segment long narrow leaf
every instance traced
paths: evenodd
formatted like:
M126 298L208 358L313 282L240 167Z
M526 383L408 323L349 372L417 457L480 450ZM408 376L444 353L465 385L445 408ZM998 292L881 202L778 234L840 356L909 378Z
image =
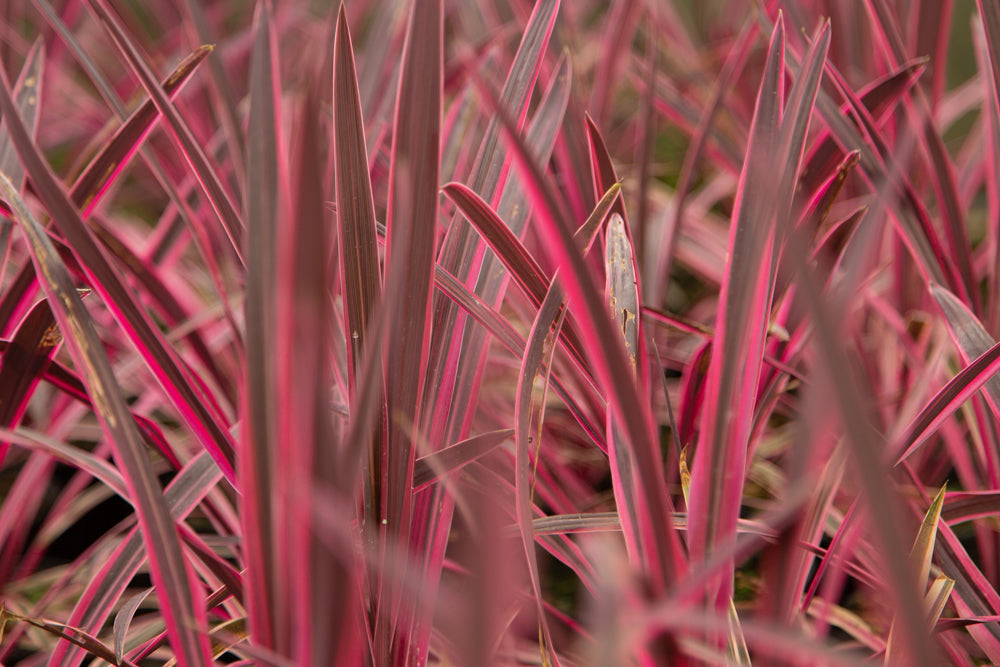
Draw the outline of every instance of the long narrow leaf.
M111 34L116 46L120 49L160 112L167 121L169 127L181 145L183 155L198 176L199 181L216 211L237 256L243 262L242 241L244 225L231 200L215 172L210 166L204 151L161 87L105 0L89 0L90 4Z
M703 422L693 465L691 511L690 547L693 558L700 559L732 536L742 499L743 475L764 334L769 313L770 243L773 233L774 199L777 195L769 163L776 158L781 115L784 38L783 22L779 18L773 33L757 101L748 153L740 183L730 234L730 263L723 283L707 386ZM731 584L724 584L719 592L719 604L732 596Z
M345 299L345 329L349 346L349 387L353 392L360 352L365 344L369 320L380 295L380 278L374 207L365 146L365 137L351 39L347 23L345 7L341 4L334 49L334 146L342 277Z
M918 127L917 135L924 146L930 159L930 173L939 204L946 240L961 283L961 291L977 311L979 303L978 294L974 286L971 263L971 246L967 236L965 222L962 216L954 170L942 137L936 126L929 100L921 87L916 87L913 92L913 104L906 106L911 122ZM897 22L888 5L882 0L867 0L868 7L882 45L886 48L892 66L907 60L906 48Z
M387 499L382 519L388 553L400 553L409 538L412 507L412 482L414 459L413 431L422 425L419 409L427 364L430 335L430 312L438 202L440 148L438 144L442 101L443 9L441 0L417 0L413 5L405 44L395 120L389 188L386 253L386 309L393 316L395 329L389 340L386 361L386 403L389 421L383 477ZM375 662L388 665L397 621L398 596L391 584L382 591L379 618L376 622Z
M700 556L732 537L741 504L743 474L752 426L757 384L769 318L779 250L787 228L793 190L830 37L828 22L810 47L788 100L787 116L781 117L781 75L784 35L780 20L774 31L751 132L751 139L737 197L730 237L731 263L723 284L703 424L696 453L692 483L691 515L705 521L704 526L692 525L692 552ZM777 183L768 174L768 164L775 159L780 166ZM732 595L731 584L724 583L718 599L720 605Z
M279 351L277 343L276 267L277 221L281 207L277 99L278 90L273 27L268 2L259 2L255 16L255 38L251 67L249 129L255 140L248 143L246 216L248 225L247 244L246 316L247 364L243 405L244 424L240 476L242 483L249 570L248 583L251 631L262 646L288 655L290 638L281 632L280 618L287 618L289 610L281 605L289 601L282 597L283 569L278 561L279 548L275 477L278 407L276 367Z
M85 379L103 428L114 448L117 459L124 472L149 551L154 582L159 593L172 643L186 665L202 665L208 662L207 644L191 624L204 623L204 610L194 604L190 594L194 586L179 543L176 530L131 416L120 395L118 386L93 324L52 244L6 177L0 175L0 193L11 205L31 246L33 258L47 294L52 302L59 304L54 313L63 332L72 332L65 338L79 368L86 369ZM8 120L15 112L4 80L0 94L0 106Z
M814 323L818 357L823 359L823 373L827 378L855 465L862 488L872 528L871 532L885 571L889 578L889 589L894 598L903 638L911 648L913 664L928 667L935 663L934 645L925 632L920 606L921 594L914 590L915 574L906 555L905 541L901 527L899 501L885 481L887 472L881 450L882 440L875 432L870 421L863 417L866 409L862 388L849 371L850 365L837 337L836 319L827 302L839 303L842 299L823 297L815 276L806 264L804 251L796 245L797 239L792 235L785 257L795 265L798 295L809 312Z
M545 51L551 37L561 0L539 0L533 8L507 76L500 100L500 107L517 120L518 127L524 120ZM498 117L493 117L480 144L469 182L469 188L487 202L493 204L508 158L500 149L500 123ZM440 261L443 267L461 280L470 282L474 260L481 252L481 242L472 235L472 226L459 215L452 222L440 253ZM434 328L443 334L432 342L428 364L435 381L446 376L445 368L449 361L449 349L462 343L453 341L452 331L462 331L457 325L458 312L445 300L435 309ZM469 385L469 376L477 366L481 353L473 338L463 356L472 355L472 360L460 359L464 374L457 379L458 390ZM491 303L495 295L477 289L477 293ZM463 437L460 432L451 431L443 436L449 439ZM520 232L520 222L513 222L515 234ZM431 397L432 402L440 401L437 397ZM537 157L545 157L543 150Z
M282 486L285 505L282 513L286 556L283 560L293 568L288 585L296 639L294 655L300 663L349 666L358 663L363 643L357 635L360 602L351 561L345 562L344 552L326 549L313 528L312 502L306 482L312 478L317 483L335 479L341 460L330 447L335 435L329 415L331 328L334 312L328 293L331 272L328 263L332 233L329 216L324 216L324 191L315 165L321 161L318 98L308 95L296 122L291 222L279 237L277 273L278 319L278 386L281 397L279 427L281 449L277 469L283 475ZM374 267L377 276L377 258Z
M233 479L233 449L230 436L220 425L221 418L212 414L187 377L160 332L151 322L149 316L137 303L100 250L77 211L53 175L50 168L32 142L25 127L14 114L9 90L5 88L0 94L0 109L7 120L8 130L29 175L32 179L55 224L75 253L94 290L99 294L119 322L130 334L139 351L175 406L229 478Z
M19 116L23 121L33 137L37 131L40 107L39 100L42 90L42 78L44 69L45 55L42 42L38 41L31 47L14 87L14 98ZM6 130L0 129L0 171L6 174L16 190L20 191L23 186L25 178L24 170L18 158L16 150ZM0 244L0 248L6 248L8 239L4 238Z
M413 486L415 491L460 468L466 464L488 453L510 438L514 431L510 429L502 429L472 437L428 455L420 458L415 463Z
M343 330L347 348L347 387L349 402L354 398L371 319L381 296L381 278L374 206L365 142L364 127L352 43L343 4L338 15L334 47L333 84L334 131L333 135L340 259L340 279L343 286L344 312ZM364 494L365 512L364 523L377 526L381 517L382 493L381 456L385 449L383 421L376 425L368 444L367 479ZM379 382L377 376L366 378L366 382Z
M72 626L99 631L105 620L112 612L116 603L145 560L142 533L138 530L133 530L101 565L100 569L90 581L80 597L67 623ZM203 452L188 463L166 489L165 497L173 518L178 521L184 519L221 478L221 473L208 454ZM59 645L50 657L49 665L65 667L72 664L77 664L82 656Z
M0 431L0 435L6 442L45 453L66 464L87 472L125 500L132 501L120 472L105 460L88 452L54 440L42 434L23 428L13 429L4 426Z
M549 160L565 115L569 98L572 75L570 60L564 52L557 66L551 83L542 100L527 131L526 142L538 160L543 163ZM438 400L438 404L450 408L454 423L467 421L473 410L461 410L462 402L473 402L477 395L476 383L481 379L481 371L486 355L479 351L484 350L485 340L482 330L469 321L460 342L463 350L460 357L451 401ZM524 232L531 208L517 174L510 173L496 208L499 218L506 223L513 235L519 238ZM485 252L479 270L479 276L474 292L487 303L495 304L507 286L508 271L503 270L493 253ZM455 426L449 427L448 436L457 433L461 436L467 426L463 425L462 430L455 432ZM464 411L466 417L459 419Z
M544 52L551 35L561 0L539 0L534 7L500 97L500 107L520 124L523 120ZM500 121L494 117L482 141L470 185L471 189L487 201L492 201L505 163L505 157L499 149ZM467 246L468 226L450 230L442 256L442 264L454 274L461 276L469 270L466 263L453 264L453 256L456 260L464 254L466 262L470 260L471 249Z
M906 434L902 438L894 451L899 451L897 464L901 463L916 451L936 429L976 392L986 384L996 379L996 374L1000 369L1000 342L990 347L948 382L921 411L911 423Z
M936 535L946 492L946 486L941 488L928 509L920 526L917 537L910 554L910 558L917 576L915 583L918 590L922 587L926 587L932 560ZM907 647L900 641L900 637L893 627L890 631L885 654L885 664L889 665L893 664L892 657L898 661L900 655L907 656Z
M101 151L87 166L74 183L71 192L71 198L80 209L82 217L86 218L96 205L115 178L127 164L150 131L160 114L153 101L148 100L131 114ZM200 65L213 51L213 46L201 46L185 58L162 83L163 90L168 98L172 98Z
M603 353L592 358L596 378L608 388L608 399L622 423L629 441L634 449L642 492L651 516L650 525L644 526L643 539L651 556L650 574L654 577L650 584L654 590L661 590L682 576L687 566L670 515L672 504L666 492L658 450L652 439L650 416L642 407L634 377L629 370L623 343L615 331L604 301L570 233L571 226L566 217L565 208L559 205L557 196L543 178L539 166L534 162L517 133L512 120L501 110L500 115L508 144L513 150L513 157L539 215L542 238L549 243L559 267L565 267L567 277L564 286L570 304L581 304L587 317L581 319L583 335L591 340L593 349L601 349Z
M541 650L544 663L560 664L558 658L552 651L552 639L544 606L533 532L533 513L531 500L530 443L540 435L542 415L537 416L538 424L533 427L531 395L537 375L540 371L545 353L545 343L553 326L559 327L558 322L563 311L562 290L555 283L549 290L540 307L529 336L521 366L515 410L516 427L515 432L516 461L515 466L516 506L518 524L526 556L530 579L539 620Z
M636 374L638 344L639 304L634 259L631 246L622 217L617 213L613 213L607 227L605 250L606 296L611 316L622 337L631 371ZM635 461L626 439L609 406L606 417L608 428L608 448L616 505L620 514L630 558L636 566L642 567L651 561L645 553L641 535L643 522L648 521L648 513L642 505L642 494L636 483Z
M40 108L39 102L42 92L42 83L45 59L43 44L39 39L32 47L26 58L13 90L15 103L19 114L33 138L37 132ZM0 125L0 172L7 175L15 189L20 192L25 183L25 173L6 129ZM11 241L11 223L9 219L0 219L0 278L5 270ZM6 211L4 203L0 201L0 210Z

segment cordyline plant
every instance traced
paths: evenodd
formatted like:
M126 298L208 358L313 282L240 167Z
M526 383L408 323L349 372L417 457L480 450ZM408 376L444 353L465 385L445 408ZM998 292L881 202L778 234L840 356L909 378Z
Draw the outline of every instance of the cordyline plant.
M0 663L15 665L608 665L1000 665L1000 342L1000 4L994 0L613 2L398 0L348 3L38 0L0 4Z

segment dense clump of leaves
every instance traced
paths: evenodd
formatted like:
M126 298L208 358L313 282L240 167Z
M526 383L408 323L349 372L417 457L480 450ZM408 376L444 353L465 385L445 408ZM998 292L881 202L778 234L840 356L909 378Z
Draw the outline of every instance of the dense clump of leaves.
M411 665L964 664L1000 663L1000 572L995 525L1000 509L1000 343L1000 11L993 2L714 3L356 1L333 9L306 2L36 2L4 4L0 91L0 663L54 665Z

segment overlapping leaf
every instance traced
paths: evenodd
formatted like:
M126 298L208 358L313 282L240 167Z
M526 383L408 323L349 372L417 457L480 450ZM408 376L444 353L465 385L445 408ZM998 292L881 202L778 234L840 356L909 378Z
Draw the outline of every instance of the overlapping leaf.
M106 435L112 443L136 509L150 555L153 577L160 596L172 643L188 665L207 664L207 646L191 625L204 617L204 611L191 600L191 577L161 490L154 476L137 430L121 396L109 362L102 349L100 340L65 267L45 233L6 178L0 175L0 193L10 204L31 246L36 268L43 279L43 286L51 301L59 304L54 313L78 366L85 370L84 377ZM0 106L8 120L16 113L4 80L0 96ZM23 128L13 122L12 134L16 143L27 141Z

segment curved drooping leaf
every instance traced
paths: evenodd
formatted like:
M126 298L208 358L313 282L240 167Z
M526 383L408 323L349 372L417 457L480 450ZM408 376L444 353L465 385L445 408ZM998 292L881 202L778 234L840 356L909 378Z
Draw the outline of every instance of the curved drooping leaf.
M535 306L539 306L550 286L549 280L534 258L493 209L469 188L459 183L448 183L442 190L459 208L480 233L517 283ZM610 187L578 234L577 246L584 247L589 244L588 233L596 234L597 230L616 200L620 191L620 185L616 183ZM564 325L565 332L560 335L570 353L581 369L587 370L589 365L586 359L578 327L571 318Z
M37 433L25 428L14 429L4 426L0 431L0 436L7 443L45 453L63 463L86 472L104 484L125 501L132 502L121 473L112 465L105 460L79 448L52 439L41 433Z
M545 49L551 36L561 0L540 0L534 7L500 97L499 106L520 125L524 118ZM507 157L499 149L501 127L498 119L494 118L486 132L480 146L475 167L470 182L470 188L486 201L492 201ZM469 229L456 219L457 228L449 231L442 254L442 265L456 276L461 277L467 272L472 250L468 245Z
M114 653L118 662L115 664L122 664L124 656L125 643L128 630L136 611L145 599L155 589L149 588L129 598L116 615L113 626L113 635Z
M93 636L77 628L61 623L44 619L38 619L15 613L0 605L0 629L8 619L27 623L48 633L65 640L85 650L90 654L102 659L111 664L127 667L136 667L135 663L127 660L121 660L112 649Z

